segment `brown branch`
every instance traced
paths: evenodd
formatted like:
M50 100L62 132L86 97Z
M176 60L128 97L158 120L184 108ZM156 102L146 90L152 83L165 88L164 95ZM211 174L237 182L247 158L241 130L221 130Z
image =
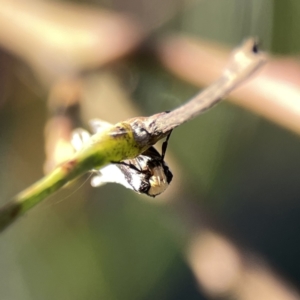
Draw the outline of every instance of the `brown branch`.
M258 75L254 79L243 84L241 88L233 91L227 100L271 121L278 125L294 132L300 135L300 124L299 120L300 116L300 64L296 57L269 57L268 63ZM171 73L179 78L196 86L206 86L216 79L224 68L228 58L229 48L211 41L206 41L198 37L177 34L161 40L156 47L159 59L163 66Z
M246 41L241 47L236 49L232 54L231 58L227 67L223 72L219 79L194 97L188 102L169 113L162 113L145 118L145 117L134 118L127 121L132 127L137 139L143 147L155 144L159 140L167 135L171 130L205 112L218 103L231 92L231 91L248 78L267 61L267 57L264 53L259 51L256 40L252 38Z

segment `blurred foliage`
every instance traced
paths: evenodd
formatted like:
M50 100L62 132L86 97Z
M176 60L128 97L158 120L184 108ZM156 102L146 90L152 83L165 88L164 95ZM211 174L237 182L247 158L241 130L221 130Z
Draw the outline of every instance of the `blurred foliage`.
M18 300L51 299L105 299L109 300L158 299L170 300L189 299L205 299L198 290L195 280L184 260L181 251L187 234L184 222L176 217L167 205L156 205L163 195L154 203L119 186L108 185L98 189L91 189L82 179L78 184L69 186L32 211L1 236L0 251L0 299ZM264 258L296 284L300 284L299 258L300 238L298 233L300 208L300 165L299 160L300 138L242 109L223 103L205 115L179 128L172 134L169 151L173 152L182 169L181 174L174 174L186 187L186 199L200 206L214 218L219 220L244 245L262 254ZM0 148L0 197L1 203L42 176L43 154L43 129L47 113L45 92L17 59L2 51L0 57L6 71L1 73ZM281 54L298 54L300 49L299 38L300 2L296 0L281 1L277 0L202 0L186 4L182 1L183 10L161 28L159 33L169 30L178 30L234 45L244 37L255 34L260 36L265 48ZM159 65L142 58L128 63L137 75L138 82L132 96L136 104L145 115L175 107L195 93L196 89L162 71ZM103 3L109 8L118 7L120 0ZM94 5L101 5L96 1L89 1Z

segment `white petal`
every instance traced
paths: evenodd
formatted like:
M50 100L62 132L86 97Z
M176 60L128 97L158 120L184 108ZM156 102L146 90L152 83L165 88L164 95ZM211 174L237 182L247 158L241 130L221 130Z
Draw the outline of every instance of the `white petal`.
M90 135L86 130L79 128L72 132L71 142L75 150L78 151L82 149L84 145L88 142L90 138Z

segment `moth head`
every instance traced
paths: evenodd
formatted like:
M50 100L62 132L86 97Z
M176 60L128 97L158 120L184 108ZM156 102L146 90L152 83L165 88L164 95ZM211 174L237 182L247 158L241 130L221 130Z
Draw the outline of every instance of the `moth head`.
M168 187L173 177L173 175L164 161L158 160L150 160L147 165L148 166L147 173L148 176L145 176L145 180L144 180L142 185L141 186L140 192L143 193L147 194L149 196L154 197L164 192Z

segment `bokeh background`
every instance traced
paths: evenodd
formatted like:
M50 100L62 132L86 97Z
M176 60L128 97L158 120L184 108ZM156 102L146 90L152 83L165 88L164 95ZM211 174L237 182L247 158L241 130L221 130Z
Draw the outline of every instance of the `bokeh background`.
M300 184L300 70L297 56L300 52L300 2L296 0L196 0L192 1L172 0L159 1L133 0L48 1L34 0L0 0L0 203L4 204L14 195L40 178L73 152L68 142L73 128L80 126L87 128L88 120L96 117L113 122L140 115L148 115L177 107L218 76L227 60L229 50L249 36L259 36L263 49L270 53L270 62L257 76L220 105L205 114L175 130L171 137L166 159L174 174L174 180L167 192L154 199L141 196L114 183L92 190L87 176L69 185L36 207L4 232L0 238L0 298L4 300L77 299L133 300L160 299L168 300L195 299L300 299L297 289L300 283Z

